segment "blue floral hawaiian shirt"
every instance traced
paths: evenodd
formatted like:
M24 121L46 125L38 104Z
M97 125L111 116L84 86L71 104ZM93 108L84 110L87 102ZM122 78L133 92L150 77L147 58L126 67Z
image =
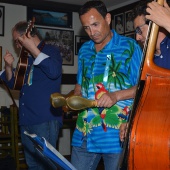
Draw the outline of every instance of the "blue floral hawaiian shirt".
M83 44L83 45L79 51L77 82L81 85L82 95L85 98L93 100L95 99L95 95L99 90L96 85L104 85L104 87L107 91L112 92L129 88L137 85L138 81L140 66L142 58L142 54L141 49L134 39L117 34L113 29L113 36L109 43L100 51L96 53L94 42L91 40ZM126 122L130 110L134 99L127 99L129 100L119 101L116 104L109 108L98 108L96 107L83 110L79 113L77 121L76 128L73 135L72 144L74 146L81 146L84 136L87 140L87 149L89 152L104 153L119 153L122 149L120 145L119 132L119 128L122 122ZM110 61L108 63L108 57ZM104 81L106 77L107 81Z

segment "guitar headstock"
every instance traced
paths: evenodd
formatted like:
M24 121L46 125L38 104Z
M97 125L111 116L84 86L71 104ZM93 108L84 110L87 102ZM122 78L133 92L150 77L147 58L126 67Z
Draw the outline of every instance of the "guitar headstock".
M33 17L32 20L31 19L28 23L28 26L26 30L26 36L28 36L28 33L31 32L34 27L35 19L35 17Z

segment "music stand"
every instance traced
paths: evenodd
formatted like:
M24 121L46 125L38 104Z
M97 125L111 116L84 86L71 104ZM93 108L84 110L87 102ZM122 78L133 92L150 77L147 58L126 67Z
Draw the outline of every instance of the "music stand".
M24 134L28 136L30 140L34 143L35 147L44 158L45 156L45 160L48 161L49 165L53 168L55 169L58 168L61 170L76 170L76 168L65 158L47 141L44 137L39 137L35 134L30 134L26 131L24 131Z

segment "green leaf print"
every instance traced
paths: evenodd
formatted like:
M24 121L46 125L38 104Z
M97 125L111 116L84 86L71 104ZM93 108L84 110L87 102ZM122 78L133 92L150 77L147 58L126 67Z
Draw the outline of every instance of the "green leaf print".
M87 91L89 84L89 77L88 79L85 75L87 74L88 68L86 67L85 69L85 63L83 62L85 62L83 58L82 63L83 72L82 75L82 90L83 88L88 96L88 89Z
M122 89L122 85L123 86L127 85L125 83L125 79L129 78L123 73L118 70L121 68L121 63L122 65L121 61L117 63L116 63L114 59L114 55L112 53L111 55L111 61L112 65L111 63L110 67L108 81L109 87L111 83L114 83L115 88L119 88Z
M100 115L99 115L95 117L91 120L91 123L93 127L101 126L101 122L102 124L101 119Z
M129 56L125 61L126 66L130 61L132 58L134 51L134 42L132 41L128 41L129 47L130 47L129 50L125 50L122 54L122 56L125 55Z
M87 116L87 110L85 110L81 112L78 116L76 126L81 132L84 126L84 118L88 117Z
M117 115L121 112L122 109L118 106L117 105L113 105L109 110L107 108L106 111L106 115L104 121L107 127L110 127L118 129L119 128L121 123L122 123L120 119L119 119Z

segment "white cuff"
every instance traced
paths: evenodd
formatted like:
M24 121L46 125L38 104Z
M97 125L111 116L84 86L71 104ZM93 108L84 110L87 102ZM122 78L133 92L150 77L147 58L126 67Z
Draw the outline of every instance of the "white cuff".
M33 63L34 65L38 65L40 62L49 57L49 56L41 52L37 57Z

